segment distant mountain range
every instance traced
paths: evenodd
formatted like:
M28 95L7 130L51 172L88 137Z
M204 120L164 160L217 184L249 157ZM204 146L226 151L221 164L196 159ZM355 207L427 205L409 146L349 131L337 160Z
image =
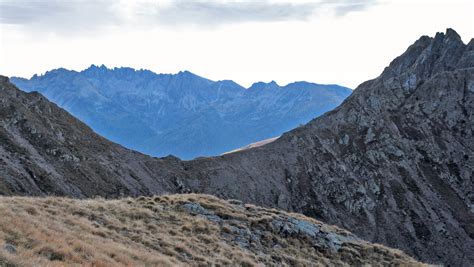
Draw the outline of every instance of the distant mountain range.
M281 86L274 82L267 83L257 82L247 89L230 80L212 81L186 71L175 74L157 74L147 70L137 70L130 68L110 68L92 65L88 69L78 72L62 68L49 71L40 76L35 75L31 79L11 78L11 81L26 92L37 91L87 124L98 133L111 140L138 151L155 156L174 155L184 159L221 154L247 145L251 143L277 136L338 106L352 91L348 88L336 85L324 85L306 82L297 82Z

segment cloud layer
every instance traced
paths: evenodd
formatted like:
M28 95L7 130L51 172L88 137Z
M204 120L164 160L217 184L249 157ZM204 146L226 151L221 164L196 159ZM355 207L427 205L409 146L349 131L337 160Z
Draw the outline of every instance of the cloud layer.
M109 26L158 26L162 25L171 26L184 26L188 25L210 27L218 27L224 24L232 24L250 22L268 22L309 20L318 12L330 12L338 16L342 16L350 12L364 9L374 4L374 0L367 0L351 1L345 0L310 2L239 1L220 1L216 0L200 1L184 1L180 0L166 1L120 1L104 0L100 1L84 0L70 0L66 1L54 0L0 0L0 24L18 25L30 30L56 33L87 32L94 31Z
M301 20L305 20L311 17L318 5L313 3L302 3L298 4L262 2L257 1L251 2L222 2L210 1L202 2L176 1L169 5L157 9L156 17L158 21L167 25L172 25L189 24L211 26L218 26L222 24L249 22L267 22L278 21Z
M117 25L123 21L117 5L110 1L81 1L73 0L69 1L51 0L0 0L0 23L3 24L23 26L27 30L46 32L68 33L75 32L95 31L98 28L109 25Z

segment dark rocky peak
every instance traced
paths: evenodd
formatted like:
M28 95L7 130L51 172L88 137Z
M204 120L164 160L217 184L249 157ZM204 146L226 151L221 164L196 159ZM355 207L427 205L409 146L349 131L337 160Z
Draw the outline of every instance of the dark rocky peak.
M470 52L474 51L474 39L473 37L467 45L466 48L466 52L470 51L468 52Z
M395 59L389 64L378 78L366 82L358 86L353 95L349 99L356 99L351 104L358 103L358 109L365 109L364 113L368 115L379 113L384 110L393 110L403 103L418 88L428 80L440 73L447 71L453 71L461 67L463 68L472 66L473 62L469 55L469 48L463 42L458 34L453 29L447 29L446 33L438 32L434 37L422 36L401 55Z
M391 62L389 66L385 69L380 78L383 80L399 79L403 86L408 89L412 89L424 82L433 75L443 71L450 71L455 69L464 52L466 46L462 41L459 35L453 29L447 29L446 33L438 32L433 39L424 35L412 45L400 56Z
M5 76L1 75L0 76L0 84L6 83L9 82L9 78Z
M432 44L433 56L433 64L431 72L432 75L445 71L451 71L455 69L459 60L462 58L466 46L461 39L461 38L455 31L451 29L447 29L445 34L441 33L437 33L434 39Z
M467 45L461 59L458 63L457 68L461 69L462 68L467 68L474 67L474 39L471 39L469 43Z

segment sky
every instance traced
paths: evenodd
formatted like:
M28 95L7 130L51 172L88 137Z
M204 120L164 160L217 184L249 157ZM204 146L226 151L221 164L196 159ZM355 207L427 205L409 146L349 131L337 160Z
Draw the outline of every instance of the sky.
M389 63L422 35L434 36L436 32L452 28L458 32L466 44L474 35L474 1L400 0L345 0L291 1L279 0L229 1L219 0L197 1L166 0L160 1L90 0L0 0L0 75L28 77L61 67L79 71L87 68L92 64L113 67L130 67L138 69L148 69L158 73L175 73L186 70L213 80L231 79L246 87L257 81L269 82L273 80L282 85L301 80L327 84L338 84L354 88L360 83L378 76Z

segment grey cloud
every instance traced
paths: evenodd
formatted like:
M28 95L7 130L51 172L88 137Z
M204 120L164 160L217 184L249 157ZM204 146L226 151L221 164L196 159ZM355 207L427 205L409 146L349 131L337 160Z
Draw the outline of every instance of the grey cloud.
M308 19L313 13L317 7L317 4L311 3L298 4L284 3L255 2L214 2L210 1L200 2L177 1L171 5L158 9L157 15L158 21L169 25L178 24L215 25L230 23L235 23L261 21L263 22L274 21L301 20Z
M310 19L315 13L321 10L332 12L338 16L344 15L353 11L357 11L362 10L374 4L376 0L364 0L354 1L344 0L322 1L315 1L303 3L291 3L290 1L286 3L265 1L250 1L240 2L230 1L226 2L210 1L177 1L164 7L156 6L156 17L159 22L169 25L175 25L188 24L212 26L217 26L224 24L247 22L293 21Z
M224 24L231 24L247 22L264 22L308 20L318 12L331 12L337 16L342 16L350 12L362 10L375 4L375 0L361 0L357 1L341 0L329 0L315 1L303 3L261 1L220 1L212 0L204 1L200 0L192 1L176 0L164 5L159 1L154 2L148 1L137 2L131 6L132 10L126 10L129 15L125 16L123 12L126 7L120 6L120 1L106 0L99 1L87 0L0 0L0 24L20 25L31 32L53 32L62 34L95 33L109 26L154 27L158 25L176 26L188 25L217 27Z
M119 24L121 22L121 18L116 10L116 6L110 1L74 0L61 1L59 0L0 0L0 23L5 24L22 26L33 31L66 33L71 32L94 32L104 26Z
M331 3L330 4L334 5L333 9L336 16L343 16L351 12L360 11L364 10L367 8L377 4L375 0L362 0L358 1L335 1Z
M51 16L56 12L61 12L65 11L65 8L61 6L55 6L54 3L44 2L36 2L30 3L21 1L17 2L8 2L2 1L0 4L0 22L6 24L28 24Z

